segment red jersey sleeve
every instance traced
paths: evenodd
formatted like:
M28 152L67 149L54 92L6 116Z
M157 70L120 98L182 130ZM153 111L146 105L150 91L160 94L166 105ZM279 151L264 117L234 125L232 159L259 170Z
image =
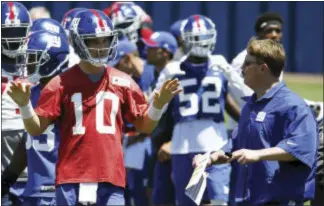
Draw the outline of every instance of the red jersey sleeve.
M136 84L134 80L130 78L130 86L126 91L126 98L125 105L124 110L125 108L124 115L125 119L129 122L132 123L135 119L143 117L145 113L148 108L148 104L144 96L144 95L137 84Z
M61 77L59 75L54 78L45 86L41 92L40 98L36 107L35 111L39 116L43 117L48 118L54 121L55 120L61 115L61 111L62 93Z

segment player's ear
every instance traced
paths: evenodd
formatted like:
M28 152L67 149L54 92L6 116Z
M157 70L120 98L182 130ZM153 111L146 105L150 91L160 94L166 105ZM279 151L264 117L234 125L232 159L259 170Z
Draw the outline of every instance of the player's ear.
M170 54L167 50L163 49L163 57L165 58L169 58Z
M261 71L263 72L267 72L265 71L270 72L271 72L270 69L266 63L262 63L264 64L261 64Z

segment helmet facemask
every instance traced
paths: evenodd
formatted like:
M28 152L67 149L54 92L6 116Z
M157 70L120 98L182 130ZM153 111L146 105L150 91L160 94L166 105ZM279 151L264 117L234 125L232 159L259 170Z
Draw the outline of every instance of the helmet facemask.
M106 66L109 60L110 61L116 58L116 52L118 41L118 32L114 31L102 32L94 34L88 34L78 35L74 29L71 33L71 30L70 33L74 48L78 48L79 52L78 54L82 60L88 61L88 62L97 67ZM108 38L107 43L106 47L96 48L90 46L91 41L98 39L99 38ZM96 54L93 57L92 54Z
M3 24L1 30L1 41L2 53L8 57L11 58L15 58L17 52L19 48L23 43L29 31L29 24L25 23L23 23L18 26L16 25L9 26Z
M133 20L127 20L122 23L116 23L115 28L115 29L119 31L128 38L128 40L134 43L136 43L137 42L139 38L138 31L140 29L140 25L139 20L135 19L131 19Z
M68 62L68 55L66 55L66 58L54 69L46 69L53 66L51 62L50 61L51 57L48 53L49 47L50 49L50 43L49 45L45 50L27 49L26 50L26 46L24 46L20 49L19 49L17 53L16 64L20 69L20 74L23 74L23 76L28 78L29 82L34 83L38 83L40 79L50 77L59 72L65 67ZM43 67L43 69L40 68Z
M197 32L185 32L181 35L184 40L185 47L188 48L189 53L195 56L200 57L206 57L213 52L216 42L216 31L214 30L207 30L209 31Z

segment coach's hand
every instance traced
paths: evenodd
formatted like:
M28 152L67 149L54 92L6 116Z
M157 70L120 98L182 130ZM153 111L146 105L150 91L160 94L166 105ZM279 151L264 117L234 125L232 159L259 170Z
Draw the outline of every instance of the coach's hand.
M20 82L16 82L12 81L10 84L10 86L8 92L7 92L8 94L19 107L21 107L25 106L29 103L30 95L31 90L30 92L31 85Z
M243 164L252 163L260 161L260 154L258 150L241 149L232 153L232 156L231 161L236 160L239 162L237 163Z
M154 99L153 103L154 107L158 109L162 109L164 105L171 101L171 100L175 95L179 94L182 90L181 88L177 88L180 86L180 83L178 79L175 79L171 80L166 80L160 90L154 94Z
M207 166L209 166L213 164L221 164L228 163L230 161L230 157L226 155L224 151L220 150L215 152L214 152L211 154L207 164ZM203 155L199 154L195 156L192 163L194 168L196 168L199 164Z

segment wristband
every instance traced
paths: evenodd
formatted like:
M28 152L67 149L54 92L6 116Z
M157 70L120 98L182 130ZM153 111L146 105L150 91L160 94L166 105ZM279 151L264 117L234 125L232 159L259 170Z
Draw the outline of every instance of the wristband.
M26 106L22 107L19 107L21 115L23 119L27 119L31 118L34 114L35 113L31 103L29 100L29 102Z
M156 108L151 104L148 110L148 116L151 120L156 121L158 121L161 117L163 113L162 114L162 109L158 109Z

